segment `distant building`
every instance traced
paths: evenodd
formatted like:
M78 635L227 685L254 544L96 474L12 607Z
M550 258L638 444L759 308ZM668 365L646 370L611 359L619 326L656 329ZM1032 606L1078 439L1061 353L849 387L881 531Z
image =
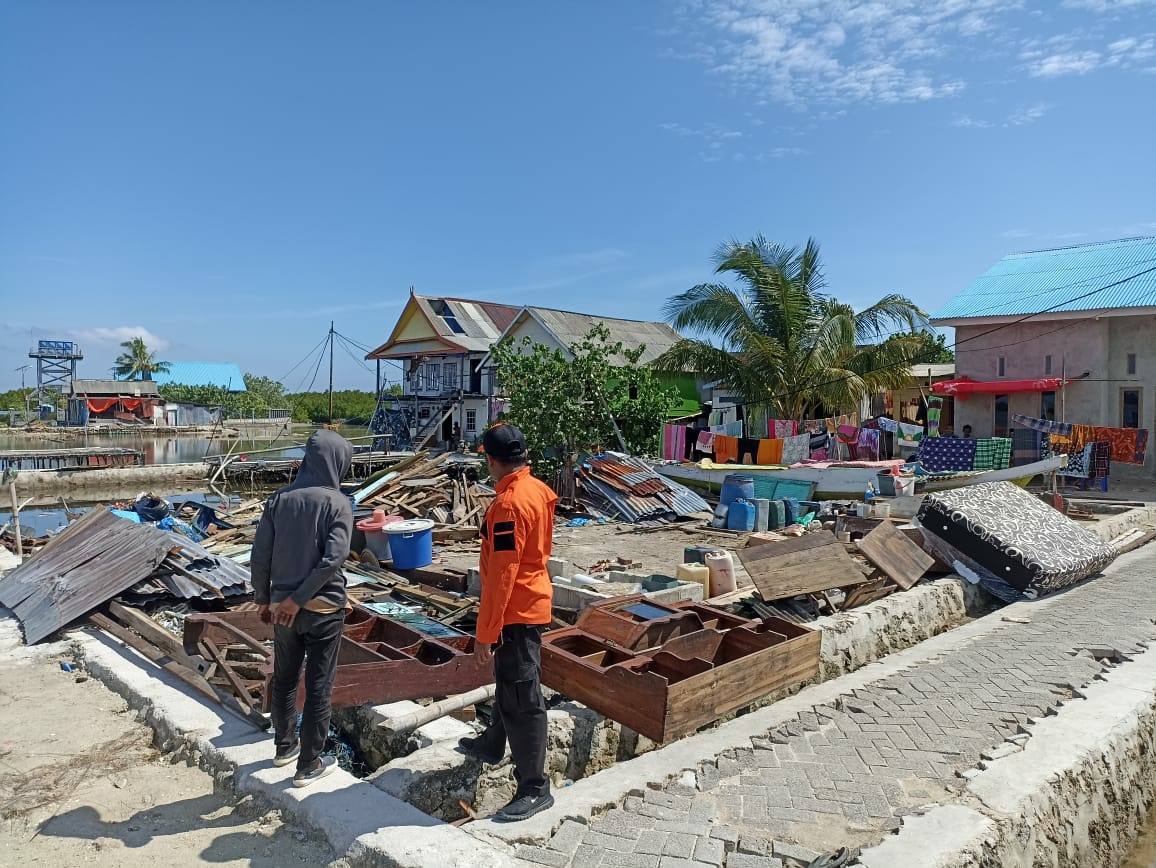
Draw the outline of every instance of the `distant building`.
M1156 404L1156 253L1156 236L1094 243L1007 255L952 299L933 318L934 324L956 328L956 379L938 388L955 396L955 428L971 425L976 437L1006 434L1013 426L1012 413L1063 421L1113 427L1152 428ZM1150 472L1155 462L1149 448L1147 467Z
M449 297L429 297L412 294L386 342L368 354L365 358L398 362L402 369L402 395L392 400L395 407L412 415L415 447L427 442L450 443L456 437L472 442L503 409L499 388L495 388L492 368L488 363L489 349L505 336L518 341L523 337L567 352L599 322L609 329L612 341L621 341L626 349L646 345L643 364L652 361L680 337L670 327L663 324L596 316L533 306L521 308L490 302ZM680 392L691 415L699 408L693 377L674 376L668 379Z
M169 371L155 373L151 379L159 386L172 385L199 386L213 386L235 393L241 393L247 391L242 371L236 364L228 363L194 362L170 362Z
M155 382L144 380L133 381L94 379L73 379L66 414L67 425L85 426L100 421L111 423L137 423L152 422L162 402Z

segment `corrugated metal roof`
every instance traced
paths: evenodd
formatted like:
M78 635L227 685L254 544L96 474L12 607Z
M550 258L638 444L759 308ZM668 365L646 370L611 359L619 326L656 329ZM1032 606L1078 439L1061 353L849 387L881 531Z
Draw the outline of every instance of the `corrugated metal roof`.
M118 380L90 379L77 379L72 381L72 394L78 396L82 395L91 396L110 396L115 395L132 397L149 396L157 396L157 385L155 381L141 380L126 381Z
M537 317L568 348L583 339L595 325L603 325L609 330L611 342L622 342L624 349L634 349L644 344L645 349L640 359L640 364L649 364L682 338L674 329L664 323L622 319L540 307L528 307L527 310ZM620 364L624 359L617 359Z
M237 364L227 363L195 362L170 362L170 370L165 373L154 373L153 380L159 385L214 386L227 389L231 392L242 392L246 391L243 375Z
M950 320L1055 312L1083 311L1156 305L1156 237L1143 237L1087 244L1055 249L1018 253L1005 256L934 315L933 322L948 325Z

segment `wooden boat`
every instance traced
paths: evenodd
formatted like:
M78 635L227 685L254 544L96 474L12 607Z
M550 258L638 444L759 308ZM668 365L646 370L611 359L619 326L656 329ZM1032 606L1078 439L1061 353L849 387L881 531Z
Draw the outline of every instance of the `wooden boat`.
M874 483L879 472L894 464L903 463L898 459L892 462L880 462L867 466L824 465L816 466L777 467L738 465L720 465L705 461L698 464L655 464L655 471L684 483L720 486L728 475L738 473L754 476L763 476L815 484L815 498L862 498L868 483ZM917 488L925 492L951 489L986 482L1027 480L1037 475L1052 472L1066 465L1067 455L1061 455L1024 465L997 470L972 472L957 476L917 481Z

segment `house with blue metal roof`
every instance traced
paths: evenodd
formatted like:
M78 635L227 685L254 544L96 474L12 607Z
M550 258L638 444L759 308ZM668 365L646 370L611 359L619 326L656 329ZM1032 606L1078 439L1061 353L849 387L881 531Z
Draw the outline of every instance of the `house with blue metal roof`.
M955 430L970 424L975 436L1005 435L1015 427L1012 414L1097 426L1152 429L1156 413L1156 237L1122 239L1006 255L932 316L932 324L955 328L956 378L943 393L955 396ZM1149 449L1147 468L1156 466Z
M153 380L159 385L214 386L234 393L245 392L246 388L242 372L236 364L228 363L196 362L175 362L169 362L169 370L163 373L154 373Z

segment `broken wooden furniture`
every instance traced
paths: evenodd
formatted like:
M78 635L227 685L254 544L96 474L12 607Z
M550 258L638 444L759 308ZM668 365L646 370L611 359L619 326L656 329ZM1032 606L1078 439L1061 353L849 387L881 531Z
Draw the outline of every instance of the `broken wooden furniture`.
M337 707L447 696L472 690L492 681L492 667L474 659L473 637L425 616L413 613L383 616L361 606L355 606L345 619L331 701ZM268 712L271 699L273 625L262 623L257 609L217 614L197 613L186 618L183 640L186 653L200 655L216 663L217 671L209 677L219 680L243 702L256 704ZM298 706L304 702L304 689L298 691Z
M883 572L901 589L907 590L914 586L936 561L910 538L893 524L885 521L874 528L858 542L858 547L873 565Z
M737 553L763 600L769 602L780 599L860 584L865 580L863 573L830 531L808 532L801 537L778 540L740 549Z
M679 738L776 690L807 681L818 673L821 633L776 617L753 621L694 601L662 606L640 596L628 596L592 605L581 613L575 627L549 632L542 639L542 683L659 743Z

